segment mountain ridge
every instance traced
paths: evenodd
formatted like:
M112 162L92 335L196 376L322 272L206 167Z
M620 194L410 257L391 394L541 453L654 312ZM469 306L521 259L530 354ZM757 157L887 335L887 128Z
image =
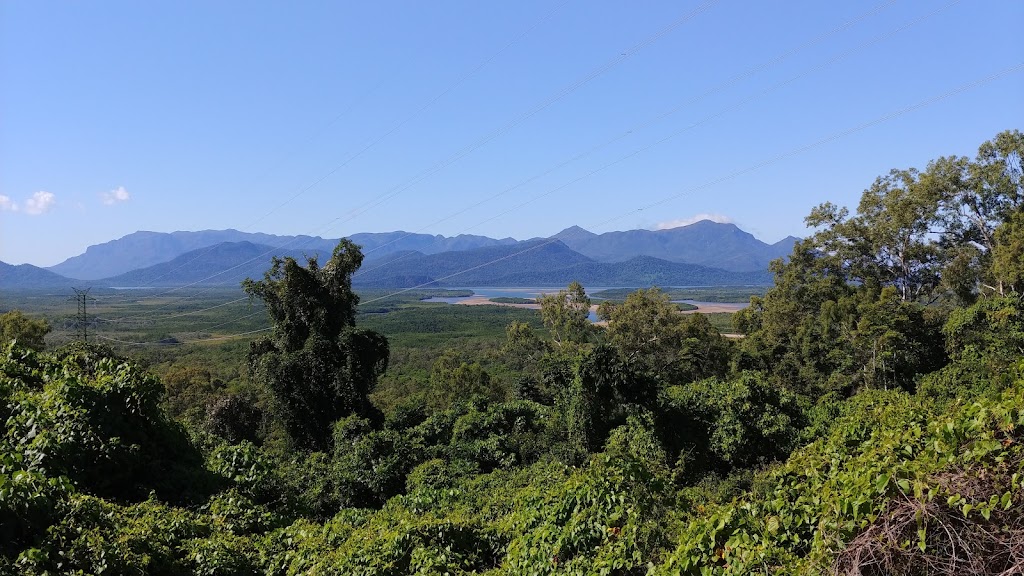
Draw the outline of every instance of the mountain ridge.
M671 262L694 264L724 269L735 272L760 271L766 270L769 262L777 258L787 256L792 250L796 238L791 236L772 244L765 243L734 224L702 220L692 224L664 230L643 230L615 231L597 234L585 230L576 226L568 228L554 235L574 250L601 262L622 262L637 256L650 256Z
M169 233L138 231L110 241L88 247L85 252L45 269L64 276L90 280L104 279L169 261L192 250L210 247L225 242L249 242L285 250L300 250L331 251L339 240L305 235L292 236L245 232L233 229L220 230L178 231ZM365 253L388 253L412 249L429 253L470 249L486 245L510 244L518 242L512 238L494 239L483 236L461 235L450 237L394 231L383 233L357 233L348 237L363 247Z
M692 224L665 230L635 230L594 233L573 225L545 239L557 239L576 252L600 262L622 262L637 256L651 256L672 262L696 264L739 272L764 270L772 259L788 255L796 238L791 236L772 244L765 243L734 225L703 220ZM101 280L169 261L190 251L227 242L249 242L291 252L295 250L331 251L339 240L306 235L290 236L227 229L213 230L162 232L138 231L110 241L90 246L83 253L45 269L66 277L87 280ZM351 234L348 238L363 247L364 255L369 259L393 253L412 250L428 254L471 250L484 247L518 245L539 239L521 240L462 234L450 237L399 231Z
M75 284L80 284L80 280L62 276L43 268L28 264L13 265L0 261L0 290L27 290L68 288Z
M769 245L734 225L704 221L668 230L639 230L593 233L575 225L550 237L521 240L471 235L444 236L404 232L356 233L349 238L363 247L365 260L352 282L363 286L406 287L410 283L452 286L491 285L563 285L573 280L600 285L698 285L770 283L767 262L789 254L798 238L791 236ZM282 236L229 229L166 233L139 231L106 243L90 246L84 253L47 269L28 265L14 266L0 263L0 288L62 288L74 284L104 286L236 285L245 277L261 277L269 266L272 256L289 256L301 261L308 255L328 259L338 240L307 236Z

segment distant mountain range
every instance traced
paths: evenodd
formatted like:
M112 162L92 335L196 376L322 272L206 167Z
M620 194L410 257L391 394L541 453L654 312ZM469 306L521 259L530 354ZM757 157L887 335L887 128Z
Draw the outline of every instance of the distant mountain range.
M766 272L735 272L697 265L672 262L647 256L640 256L618 263L598 262L571 249L562 241L553 238L527 241L511 246L495 246L460 252L448 252L431 255L412 252L366 263L353 278L353 284L380 287L407 287L435 283L439 286L564 286L575 280L587 286L626 286L733 285L770 283L772 276Z
M563 286L574 280L593 286L606 286L766 284L772 282L766 266L770 260L788 255L797 238L791 237L769 245L732 225L704 221L670 230L637 230L596 234L574 226L551 237L521 241L469 235L450 237L402 232L353 234L350 238L363 247L365 262L353 279L355 285L391 288L425 285L446 286ZM113 241L91 246L83 253L48 269L27 265L14 266L0 262L0 289L50 289L81 285L108 287L207 285L235 286L246 277L260 278L274 256L317 256L323 261L329 256L338 240L304 236L281 236L228 230L166 233L137 232Z
M271 246L243 241L239 242L225 242L184 253L169 261L128 272L93 282L110 287L126 287L180 285L188 284L219 285L234 287L246 278L262 278L264 273L269 268L272 256L291 257L302 260L306 256L318 256L321 263L329 258L333 247L302 251L277 249Z
M767 244L732 224L703 220L690 225L657 231L645 230L615 231L598 235L575 226L560 232L553 237L560 239L571 249L600 262L622 262L638 256L649 256L673 262L704 265L737 272L752 271L764 271L771 260L788 255L792 252L793 244L800 239L790 236L774 244Z
M249 233L229 230L183 231L164 233L142 231L133 233L116 240L88 247L85 253L48 268L52 272L71 278L93 280L109 278L135 270L166 262L191 251L227 242L243 242L272 247L285 251L306 252L318 251L330 253L339 240L305 236L282 236L259 233ZM398 231L386 233L361 233L352 235L350 239L363 247L364 253L375 252L386 253L414 250L429 254L454 250L466 250L485 246L517 243L513 238L498 240L481 236L461 235L449 238L439 235L414 234Z

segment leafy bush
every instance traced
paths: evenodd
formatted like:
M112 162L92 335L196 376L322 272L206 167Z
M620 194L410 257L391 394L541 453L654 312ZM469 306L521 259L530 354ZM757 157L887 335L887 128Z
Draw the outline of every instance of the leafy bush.
M126 506L119 506L91 496L75 495L64 502L63 518L47 530L46 540L38 548L28 549L21 553L17 561L18 571L23 574L80 573L95 574L108 573L128 575L183 575L191 573L178 547L191 539L204 537L210 533L208 524L196 515L152 501Z
M22 469L20 454L0 453L0 557L12 557L22 550L35 544L43 535L46 528L59 518L61 506L73 488L65 477L49 478L38 472L33 472Z
M212 451L207 459L207 467L213 472L229 481L244 494L263 503L279 496L280 480L275 468L275 463L257 447L246 441L233 445L220 444Z
M723 469L749 467L784 458L794 447L803 424L803 412L796 396L786 391L775 388L757 372L745 372L728 380L710 379L666 389L663 401L665 405L663 416L667 443L678 453L688 453L688 460L695 465L690 476L718 468Z
M118 498L144 498L151 489L168 498L184 498L207 484L202 475L202 460L181 427L166 418L159 407L162 388L159 382L133 365L90 348L70 348L51 356L39 357L28 379L17 377L7 379L5 401L7 416L0 445L4 452L20 454L25 470L39 472L51 477L65 476L80 489L94 494ZM20 374L24 369L8 365L22 362L12 349L0 362L4 374Z
M237 443L243 440L257 442L264 417L262 411L254 401L245 396L237 394L228 394L212 400L207 407L206 416L206 427L209 432L223 438L231 443Z
M828 569L841 551L899 509L890 504L905 501L926 510L930 504L989 522L996 510L1010 508L1020 501L1022 457L1018 428L1024 424L1024 382L1019 382L998 400L982 399L972 404L956 404L940 415L928 401L895 391L856 395L848 413L837 422L828 436L796 452L783 466L765 473L755 494L723 505L712 505L695 516L678 536L679 547L656 574L750 574L772 567L787 572L820 572ZM883 542L881 548L897 552L916 547L923 553L945 538L939 516L918 516L911 541ZM951 470L1000 470L1004 480L989 485L998 491L958 492L959 483L946 481ZM969 537L969 532L958 532L953 537ZM1024 537L1023 531L1007 537Z

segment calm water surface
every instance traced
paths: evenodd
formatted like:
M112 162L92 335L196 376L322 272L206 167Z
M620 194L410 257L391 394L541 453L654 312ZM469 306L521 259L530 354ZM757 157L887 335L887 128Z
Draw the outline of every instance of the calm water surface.
M535 299L541 295L557 293L561 288L543 287L545 288L529 287L475 287L471 288L458 288L472 291L474 295L463 297L434 297L423 300L425 302L431 302L457 304L469 298L484 298L489 299L501 297L511 297ZM679 303L686 303L694 305L699 308L716 307L720 309L726 308L732 311L740 310L748 306L749 302L727 303L702 301L686 299L672 301ZM597 287L587 290L590 294L609 289L614 287ZM598 319L595 312L590 312L590 320L595 323Z
M473 295L465 297L434 297L423 300L425 302L440 302L452 304L457 304L468 298L484 298L489 299L501 297L535 299L544 294L553 294L564 288L550 287L474 287L470 288L459 288L473 291ZM588 290L588 294L603 290L610 289L610 287L595 287ZM589 315L590 322L594 322L598 320L596 312L591 311Z

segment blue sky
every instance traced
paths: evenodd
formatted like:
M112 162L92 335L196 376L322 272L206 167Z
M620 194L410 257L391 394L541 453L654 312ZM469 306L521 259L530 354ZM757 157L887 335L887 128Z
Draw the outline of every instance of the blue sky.
M862 190L890 168L919 167L942 155L973 155L979 144L1005 129L1024 128L1024 69L793 154L787 154L1024 63L1024 3L1016 1L746 2L731 1L635 2L582 1L438 2L0 2L0 261L51 266L93 245L139 230L171 231L232 228L280 234L338 235L399 229L449 235L468 233L523 238L549 235L574 224L596 232L675 225L705 214L733 222L768 242L805 233L803 217L819 202L855 205Z

